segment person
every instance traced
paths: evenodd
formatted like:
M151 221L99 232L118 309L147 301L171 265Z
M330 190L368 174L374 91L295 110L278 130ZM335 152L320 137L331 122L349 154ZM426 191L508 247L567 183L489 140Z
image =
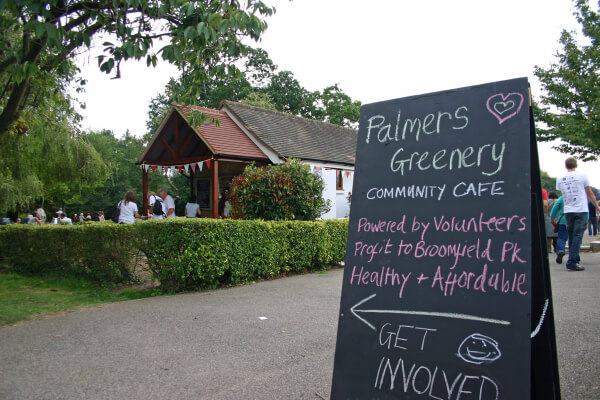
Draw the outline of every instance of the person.
M230 213L229 193L228 189L224 190L222 195L219 196L218 211L219 216L222 218L226 218L228 217Z
M598 234L598 220L596 216L596 204L598 203L592 203L592 201L588 202L588 211L589 215L588 222L588 235L593 236L597 236Z
M135 195L133 191L128 191L125 193L124 200L120 201L118 206L120 209L118 223L123 224L132 224L135 222L135 218L143 218L138 212L138 208L135 202Z
M155 202L157 201L162 202L162 199L158 197L155 193L155 192L150 191L148 199L149 209L148 215L150 215L151 214L153 219L162 219L164 215L160 214L156 214L152 211L154 207Z
M85 221L84 220L84 216L83 212L80 212L79 217L78 215L78 220L81 222Z
M80 220L78 216L77 217L77 213L74 213L73 215L72 222L79 222Z
M185 211L184 212L186 217L191 218L200 217L201 215L201 210L196 202L196 197L193 195L191 195L185 207Z
M68 225L72 225L72 220L66 216L66 213L62 212L59 214L60 218L58 223L62 225L64 224Z
M579 254L584 232L587 226L588 210L587 203L589 199L595 204L596 212L600 212L600 208L591 188L587 175L576 171L577 165L577 160L572 157L568 157L565 162L567 173L556 180L556 189L562 192L564 207L564 217L566 221L569 245L569 256L566 265L567 269L571 271L583 271L585 268L580 265L580 258Z
M566 220L564 216L564 205L563 198L561 195L553 204L549 214L552 222L558 224L557 240L556 247L556 263L561 264L566 253L566 244L568 239L568 235L566 223Z
M223 212L225 218L229 218L231 211L231 204L229 200L229 192L227 189L225 192L225 200Z
M549 211L545 217L545 221L546 233L547 241L548 253L557 252L557 241L558 233L554 231L554 227L552 223L551 217ZM554 191L550 191L548 195L549 196L548 203L548 210L551 211L555 202L558 198L558 194Z
M53 224L59 224L61 217L62 211L63 213L62 208L61 206L57 212L56 210L56 218L53 218L52 223Z
M105 219L104 212L102 211L98 211L98 217L99 221L105 221Z
M38 205L35 214L37 214L37 218L39 218L40 219L42 224L45 223L46 219L46 214L44 210L41 205Z
M542 188L542 194L544 213L546 215L548 215L549 210L548 199L548 192L546 189Z
M34 214L34 219L37 224L40 225L44 223L42 219L41 219L39 214L37 210L36 211Z
M32 224L36 223L36 221L33 215L34 214L28 214L24 222L26 224Z
M165 189L159 189L156 194L162 201L162 206L164 215L168 218L172 218L176 217L175 210L175 203L173 197L168 194ZM154 213L153 216L154 218Z

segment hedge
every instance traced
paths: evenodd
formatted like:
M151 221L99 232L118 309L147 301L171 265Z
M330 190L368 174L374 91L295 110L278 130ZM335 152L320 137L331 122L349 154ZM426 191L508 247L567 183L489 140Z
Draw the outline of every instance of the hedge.
M139 222L133 225L118 225L111 222L98 222L69 226L55 226L10 225L0 228L0 260L14 271L30 273L58 272L86 276L102 283L122 283L135 278L134 266L140 253L145 256L153 279L160 281L162 290L172 292L236 284L279 276L286 273L310 271L338 263L344 259L348 225L347 220L305 221L220 220L175 218L167 220Z

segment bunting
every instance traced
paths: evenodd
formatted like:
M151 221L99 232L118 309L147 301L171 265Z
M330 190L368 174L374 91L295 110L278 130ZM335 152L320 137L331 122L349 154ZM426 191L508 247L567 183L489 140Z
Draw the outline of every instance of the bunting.
M158 173L168 173L169 169L178 170L180 174L184 172L189 172L190 168L194 173L198 168L199 172L203 170L203 166L206 162L206 165L209 169L212 159L203 161L185 164L165 166L148 164L144 163L139 165L139 167L147 172L150 170L155 174L158 167Z

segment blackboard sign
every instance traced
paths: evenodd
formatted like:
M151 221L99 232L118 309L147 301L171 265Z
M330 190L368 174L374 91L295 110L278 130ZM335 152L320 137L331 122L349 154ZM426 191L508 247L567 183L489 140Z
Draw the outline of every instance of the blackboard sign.
M528 81L524 78L364 105L361 113L352 204L331 395L331 399L427 399L462 400L531 399L532 270L531 141L530 98Z

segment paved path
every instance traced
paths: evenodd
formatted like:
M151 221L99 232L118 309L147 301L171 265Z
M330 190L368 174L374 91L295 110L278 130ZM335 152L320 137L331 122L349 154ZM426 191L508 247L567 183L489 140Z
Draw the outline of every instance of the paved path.
M329 397L342 275L342 270L334 270L327 273L298 276L223 290L122 302L0 328L0 399L128 399L320 399ZM563 400L600 400L600 254L583 253L584 272L568 272L551 261L551 266Z

